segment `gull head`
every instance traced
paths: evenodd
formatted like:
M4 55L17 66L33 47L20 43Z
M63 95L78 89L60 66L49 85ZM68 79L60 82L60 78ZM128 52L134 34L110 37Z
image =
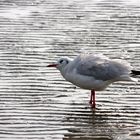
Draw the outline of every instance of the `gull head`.
M46 67L56 67L58 70L63 71L64 68L65 70L65 68L71 61L71 59L67 57L62 57L64 58L61 58L55 63L49 65Z

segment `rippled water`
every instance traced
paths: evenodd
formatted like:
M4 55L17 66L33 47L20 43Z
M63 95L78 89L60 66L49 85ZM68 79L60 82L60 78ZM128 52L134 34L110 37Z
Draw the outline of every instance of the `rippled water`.
M85 0L35 0L37 1L30 0L26 1L18 0L7 1L0 1L0 139L4 140L7 139L13 140L22 139L43 140L41 139L52 140L57 139L70 140L140 140L140 83L124 82L114 84L110 86L104 91L97 92L96 96L97 110L92 110L88 103L90 92L76 87L63 79L57 70L53 69L49 69L45 66L54 61L61 56L66 55L73 58L78 54L84 52L103 53L112 58L121 58L126 60L132 64L135 68L140 70L139 64L140 48L140 2L137 0L130 0L126 1L120 0L115 1L111 0L93 0L89 1Z

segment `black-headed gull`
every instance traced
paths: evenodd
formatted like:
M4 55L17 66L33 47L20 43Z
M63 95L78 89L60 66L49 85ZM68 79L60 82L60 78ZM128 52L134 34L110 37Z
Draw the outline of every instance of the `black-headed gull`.
M82 54L78 56L73 60L67 57L60 58L56 63L48 65L47 67L56 67L61 73L64 78L68 81L81 88L91 90L90 104L91 104L94 109L95 107L95 91L99 91L103 90L109 85L114 82L121 81L136 81L138 80L132 76L139 75L140 75L140 71L132 70L132 68L130 65L130 64L123 60L115 59L110 59L107 57L101 54Z

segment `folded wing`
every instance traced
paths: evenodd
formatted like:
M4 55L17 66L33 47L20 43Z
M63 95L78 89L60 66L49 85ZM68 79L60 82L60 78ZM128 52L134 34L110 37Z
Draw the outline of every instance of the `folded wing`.
M100 54L95 55L91 54L84 54L79 56L74 60L78 62L76 68L78 73L82 75L92 76L93 77L99 80L104 80L102 81L111 80L117 78L124 75L129 75L129 74L131 71L131 66L126 61L122 60L112 60L105 56Z

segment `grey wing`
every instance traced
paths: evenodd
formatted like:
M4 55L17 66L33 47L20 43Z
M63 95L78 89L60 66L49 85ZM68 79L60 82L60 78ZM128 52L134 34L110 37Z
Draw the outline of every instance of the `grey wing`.
M83 57L79 57L79 62L77 66L77 71L78 73L83 75L92 76L99 80L105 80L103 81L110 80L114 79L122 75L125 75L129 73L130 71L130 65L124 61L118 60L111 60L106 57L94 56L87 56Z

